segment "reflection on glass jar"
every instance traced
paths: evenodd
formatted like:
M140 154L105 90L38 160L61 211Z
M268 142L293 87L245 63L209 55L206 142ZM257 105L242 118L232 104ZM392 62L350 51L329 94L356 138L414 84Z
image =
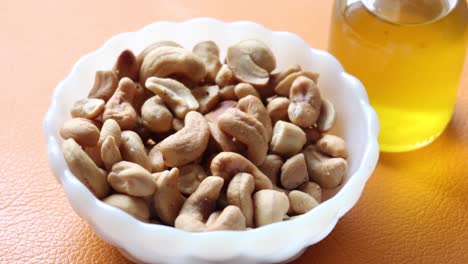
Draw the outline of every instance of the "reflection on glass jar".
M359 78L364 84L369 95L370 101L378 113L381 124L381 130L379 140L382 151L393 152L412 150L430 143L444 130L452 115L464 60L467 37L466 29L468 18L468 10L465 0L337 0L334 9L329 46L330 52L339 59L347 71Z

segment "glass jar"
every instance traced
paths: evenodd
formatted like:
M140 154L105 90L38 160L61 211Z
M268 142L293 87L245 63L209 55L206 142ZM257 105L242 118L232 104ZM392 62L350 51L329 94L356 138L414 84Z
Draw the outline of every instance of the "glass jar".
M366 87L371 103L377 111L381 124L379 140L382 151L389 152L407 151L421 147L431 142L440 135L451 119L464 60L467 41L467 30L468 12L466 0L337 0L334 7L329 45L330 52L338 58L346 70L361 80Z

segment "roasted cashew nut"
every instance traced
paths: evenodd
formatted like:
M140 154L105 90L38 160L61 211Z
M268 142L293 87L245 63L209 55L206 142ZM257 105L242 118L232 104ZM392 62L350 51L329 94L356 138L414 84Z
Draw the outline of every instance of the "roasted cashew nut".
M319 184L323 188L331 189L336 187L340 185L344 178L346 174L347 170L347 162L342 158L333 158L326 156L319 151L315 145L310 145L304 149L302 153L304 154L310 180Z
M172 127L172 121L173 117L171 112L166 108L163 101L160 97L156 95L148 99L143 105L141 109L141 116L143 125L151 131L160 133L169 131Z
M79 145L84 146L93 147L97 145L99 140L100 134L99 130L93 123L88 120L84 118L73 118L73 119L66 121L60 129L60 134L63 139L68 139L73 138Z
M276 93L281 96L289 96L290 94L290 89L293 83L297 78L302 76L308 78L316 83L318 82L319 74L317 73L306 71L298 71L300 72L296 72L292 73L286 77L280 82L279 82L275 88Z
M238 173L244 172L250 174L254 177L255 185L255 190L267 189L271 189L273 185L269 178L264 174L250 161L239 154L231 152L222 152L214 157L210 165L210 169L212 174L222 177L228 184L234 176Z
M225 100L223 101L230 100L238 100L238 98L235 93L235 85L227 85L220 89L219 93L220 95L221 100Z
M271 119L271 121L274 125L277 121L281 120L286 121L288 120L288 109L290 102L288 98L282 97L276 97L271 100L267 105L267 111Z
M149 52L155 49L160 47L165 46L177 47L181 48L183 47L179 44L173 41L170 41L164 40L162 41L158 41L153 43L149 45L142 51L138 54L137 58L137 62L139 66L140 67L144 59Z
M162 222L169 225L174 225L174 222L179 213L180 210L185 201L185 199L179 191L177 186L179 171L176 167L168 171L161 172L157 178L156 183L156 191L154 194L153 198L155 210L157 215Z
M235 152L239 152L239 147L233 142L233 138L222 131L218 126L218 117L222 114L228 109L232 108L236 106L237 102L233 101L222 101L217 108L210 112L205 115L205 118L208 122L209 127L211 136L210 141L210 145L214 148L220 151Z
M113 165L111 171L107 177L108 182L116 191L130 195L135 196L141 197L151 195L155 192L155 183L151 174L145 169L138 164L126 161L122 161Z
M301 191L294 190L290 192L288 196L291 209L292 213L297 215L306 213L314 208L319 205L319 204L313 197L306 193Z
M123 131L121 134L121 140L120 149L123 160L133 162L138 164L144 168L149 172L152 170L152 166L147 154L143 143L139 135L133 131Z
M102 117L103 120L114 119L118 123L122 130L132 129L136 126L137 120L137 114L134 108L131 103L133 101L135 93L135 85L131 79L125 77L120 80L117 90L107 102Z
M295 189L302 184L309 180L304 154L300 153L290 158L285 162L281 168L281 183L284 188L290 190Z
M193 53L199 56L202 60L204 62L207 74L206 78L210 82L215 81L216 76L221 67L221 64L219 56L220 52L218 47L215 42L211 41L204 41L195 45L193 49Z
M175 167L187 164L193 162L201 156L207 147L210 135L208 123L204 117L199 112L192 111L187 114L185 118L185 124L184 128L166 138L157 145L163 156L166 166L171 167Z
M66 140L62 144L62 151L66 162L72 174L76 176L98 199L105 197L108 193L110 188L109 187L106 178L106 172L98 167L96 165L91 159L82 149L74 139L71 138Z
M321 187L317 184L313 182L307 182L299 186L298 190L308 194L312 197L319 203L322 201L322 192Z
M274 185L278 184L278 177L280 173L282 167L284 163L283 159L278 155L272 154L268 155L267 155L263 164L259 166L259 168L270 180L273 184Z
M255 183L254 178L251 174L245 173L237 173L232 179L229 183L226 193L227 193L227 200L229 205L234 205L240 208L245 218L245 222L248 227L253 227L253 206L252 195L254 191L255 187Z
M306 138L305 134L302 129L295 125L291 123L282 121L278 121L274 126L272 138L270 144L270 149L271 151L284 157L290 157L300 152L306 142Z
M88 95L89 98L94 98L101 99L107 102L112 96L115 92L118 86L119 80L117 76L114 71L97 71L95 75L95 79L94 84L91 90Z
M251 84L245 83L240 83L236 85L235 84L234 90L235 96L236 94L237 99L240 99L250 95L259 98L261 98L259 93L257 91Z
M119 209L120 209L136 218L144 222L148 222L150 217L150 212L148 206L142 198L129 196L124 194L113 194L103 199L103 202Z
M336 112L334 107L330 100L324 99L323 98L321 107L320 114L317 121L317 127L320 131L325 132L330 130L333 126L336 120Z
M199 108L199 104L196 99L192 94L190 90L184 85L176 80L165 78L149 77L145 84L148 89L154 93L160 96L164 102L174 113L177 117L183 119L188 112L197 110Z
M274 190L260 190L254 194L254 201L255 223L257 227L259 227L277 222L282 221L288 211L289 207L289 201L288 196L281 192Z
M327 155L334 157L339 157L345 159L348 157L348 152L347 147L345 141L341 138L337 136L331 135L324 135L321 139L317 141L316 145L317 145L318 150Z
M220 88L216 85L206 85L191 90L192 94L195 98L198 101L199 105L198 111L203 114L207 113L208 112L217 105L220 100L219 89Z
M100 136L98 144L98 146L101 146L104 141L107 137L112 136L116 142L117 146L120 146L121 138L121 131L120 127L116 121L112 119L107 119L103 124L100 132Z
M235 82L235 78L233 73L232 71L227 64L223 64L225 65L222 65L217 74L215 78L215 83L221 88L227 87L227 86L232 84ZM235 98L231 98L229 99L224 99L227 100L231 100ZM234 88L233 86L231 87ZM233 93L233 89L232 90Z
M180 171L177 184L178 189L182 194L187 195L191 195L197 189L200 184L207 176L206 172L202 166L198 164L190 164L179 167L179 171Z
M164 171L166 168L162 154L159 149L155 146L149 151L148 155L151 165L151 172L155 173Z
M264 126L266 134L267 142L269 142L271 138L272 134L272 122L267 110L260 99L254 96L249 95L239 100L236 106L237 108L246 113L249 114L255 118Z
M269 73L276 68L276 60L271 50L263 42L252 39L242 41L228 48L226 58L227 63L235 76L239 81L252 84L253 85L267 85L269 78Z
M101 146L100 151L100 156L103 163L107 171L111 170L113 165L123 160L117 143L116 142L114 137L112 136L108 136L104 141Z
M321 107L322 101L319 89L313 81L305 77L299 76L293 83L291 87L289 96L290 102L288 109L288 116L291 122L301 127L311 127L317 120L319 116Z
M115 72L119 79L126 77L127 77L133 80L133 81L137 81L139 76L140 65L139 65L135 56L133 52L127 49L126 48L119 56L113 68L114 73Z
M140 82L145 83L148 78L152 76L163 78L173 75L179 75L188 78L191 82L196 83L200 82L205 78L206 74L205 66L201 58L189 51L179 47L167 46L161 46L150 51L144 58L140 70Z
M249 160L256 165L262 164L266 156L268 150L267 135L264 126L252 116L243 112L238 109L233 108L225 111L218 119L218 127L225 133L235 138L247 147L247 155Z
M93 119L100 115L103 111L105 107L105 101L101 99L93 98L85 98L80 100L79 100L74 103L70 111L72 117L75 118L80 117L89 119Z

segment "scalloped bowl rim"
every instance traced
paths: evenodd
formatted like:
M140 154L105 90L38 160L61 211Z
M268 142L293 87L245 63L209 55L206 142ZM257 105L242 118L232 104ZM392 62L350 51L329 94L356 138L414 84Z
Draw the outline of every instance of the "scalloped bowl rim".
M356 78L345 72L340 63L331 55L324 51L310 48L310 53L319 53L323 56L327 56L331 63L339 65L340 77L351 83L355 88L353 92L359 99L361 107L364 108L368 135L372 135L366 143L364 154L358 168L351 178L334 197L322 203L315 209L296 219L273 224L263 227L241 232L229 231L220 231L205 233L190 233L167 226L147 224L139 221L127 214L102 202L93 196L72 174L68 169L60 151L59 139L56 138L53 124L57 109L57 102L70 80L80 69L86 61L105 50L114 43L135 33L149 31L156 27L192 24L222 24L222 26L255 28L269 33L276 36L285 36L306 43L297 35L287 32L272 31L256 23L248 21L241 21L228 23L209 18L199 18L180 22L172 22L166 21L150 24L138 31L119 34L113 37L98 49L80 58L75 64L66 78L59 83L53 94L51 104L44 120L44 127L50 166L58 182L62 184L68 199L75 211L90 224L96 232L108 242L120 248L125 254L142 261L152 261L151 257L135 255L138 250L133 246L138 243L124 241L129 237L124 237L120 234L110 234L102 231L102 224L95 219L118 220L117 225L126 223L124 234L140 234L149 233L178 243L181 248L195 247L197 250L190 250L191 257L201 260L221 261L243 257L265 261L282 261L295 256L308 246L321 240L329 234L341 217L353 207L359 198L367 181L371 175L378 161L379 151L377 140L379 125L377 116L369 101L363 85ZM302 241L298 241L281 252L271 255L263 255L252 248L246 247L254 236L257 241L268 240L271 233L281 234L286 230L307 228L309 220L313 219L320 211L324 211L328 207L329 221L323 229L322 233L312 237L303 236ZM229 250L217 254L204 250L205 246L213 245L213 241L221 245L229 245ZM73 207L72 199L79 197L86 206L78 208ZM276 245L270 248L286 247L284 242L269 241ZM343 197L350 197L351 201L343 203ZM166 258L172 257L167 254Z

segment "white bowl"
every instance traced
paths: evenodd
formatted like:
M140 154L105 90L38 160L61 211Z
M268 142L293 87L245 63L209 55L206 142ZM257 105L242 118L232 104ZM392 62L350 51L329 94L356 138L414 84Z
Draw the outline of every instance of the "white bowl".
M358 80L345 72L339 62L327 52L310 48L306 42L294 34L283 32L274 32L253 22L226 23L212 19L202 18L179 23L160 22L149 25L136 32L120 34L114 37L97 50L81 58L74 66L71 72L57 87L53 95L51 105L46 115L44 125L49 163L56 178L61 184L73 209L90 224L96 234L109 243L119 248L124 255L135 261L146 263L201 263L212 262L239 263L278 262L291 260L303 252L307 246L317 243L328 235L341 217L353 207L359 198L368 179L376 166L379 154L377 139L379 124L375 112L369 104L367 95L363 86ZM227 47L235 42L249 38L256 38L262 40L270 46L276 56L278 64L277 69L282 69L292 64L299 64L305 69L320 72L319 85L323 95L334 103L338 116L337 123L332 133L343 137L349 145L349 175L341 187L328 193L328 196L336 194L306 214L296 219L242 232L224 231L205 233L190 233L165 226L142 223L129 215L98 200L69 170L62 155L60 147L62 140L59 135L59 129L65 120L69 119L69 108L75 100L85 97L92 86L96 70L109 70L121 51L128 48L137 53L150 43L159 40L173 40L190 49L198 42L204 40L213 40L220 46L222 59Z

